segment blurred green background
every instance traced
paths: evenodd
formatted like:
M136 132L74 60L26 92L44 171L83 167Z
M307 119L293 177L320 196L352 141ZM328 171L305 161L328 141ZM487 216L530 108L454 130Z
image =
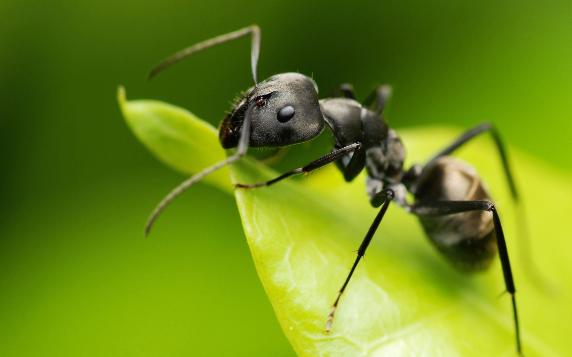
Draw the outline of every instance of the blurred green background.
M510 144L565 170L572 170L572 4L569 0L541 1L381 1L359 2L303 1L242 3L234 1L54 1L3 0L0 4L0 168L0 356L176 356L180 355L287 356L294 354L279 327L254 270L232 197L200 184L168 210L150 239L142 239L142 226L152 206L182 178L156 161L130 133L119 113L115 99L117 85L125 84L130 98L157 98L181 105L216 125L234 96L251 84L247 40L216 48L170 70L149 84L145 79L150 66L172 52L193 43L256 22L263 28L260 77L291 70L313 75L323 95L331 94L339 82L352 82L362 97L381 81L394 85L394 96L386 116L394 128L445 123L463 128L484 120L494 121Z

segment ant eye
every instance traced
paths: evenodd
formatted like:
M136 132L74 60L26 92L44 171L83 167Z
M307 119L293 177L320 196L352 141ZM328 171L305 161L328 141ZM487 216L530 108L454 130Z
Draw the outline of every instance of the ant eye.
M295 112L295 110L293 106L286 106L282 108L281 108L277 114L277 120L283 123L288 121L294 116Z

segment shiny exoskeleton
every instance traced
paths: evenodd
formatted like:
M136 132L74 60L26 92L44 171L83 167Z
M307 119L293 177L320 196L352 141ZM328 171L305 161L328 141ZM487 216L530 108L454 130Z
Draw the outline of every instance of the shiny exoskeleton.
M521 346L514 284L504 235L498 213L478 174L471 166L449 156L458 148L480 134L489 132L494 140L514 199L518 197L505 150L498 133L492 125L484 123L469 130L426 162L404 168L405 148L396 131L388 126L382 114L391 90L388 86L380 86L362 103L357 101L350 85L341 85L339 96L319 100L317 84L309 77L299 73L285 73L274 75L258 83L256 68L259 53L260 31L257 26L251 26L200 43L180 51L163 62L151 72L151 77L176 62L203 49L247 35L252 35L251 63L254 85L244 93L221 123L219 136L222 146L227 149L236 148L235 152L225 160L205 169L188 179L166 196L153 213L146 228L147 233L160 212L176 197L205 176L222 167L238 160L247 153L248 147L283 147L315 139L325 130L330 130L334 140L332 151L302 167L291 170L271 180L257 183L236 183L238 189L249 189L272 185L293 175L310 172L330 163L335 163L347 181L353 181L364 169L367 174L366 189L372 206L381 207L358 249L357 256L336 298L326 322L327 332L332 328L335 312L341 297L391 203L397 204L418 217L431 242L458 268L469 271L485 269L498 253L501 263L507 291L511 296L515 326L517 351L521 352ZM414 197L413 203L407 200L408 192Z

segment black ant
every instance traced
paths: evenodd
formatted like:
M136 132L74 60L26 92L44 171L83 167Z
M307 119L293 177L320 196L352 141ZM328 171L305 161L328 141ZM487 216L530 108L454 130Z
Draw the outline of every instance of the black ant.
M389 86L379 86L361 105L355 98L351 85L341 85L341 97L319 99L317 86L313 79L298 73L276 74L261 82L257 82L257 67L260 45L260 28L254 25L201 42L176 53L151 70L150 78L177 62L201 50L248 35L252 36L251 65L254 86L247 90L220 124L219 139L224 148L237 148L236 152L224 160L192 176L169 193L158 205L149 219L145 230L147 235L157 217L172 200L207 175L238 160L246 154L249 147L283 147L311 140L317 137L326 127L332 131L335 143L332 151L302 167L291 170L269 181L250 184L235 184L237 188L248 189L269 186L294 175L307 173L334 162L348 182L356 178L364 168L367 173L367 191L372 207L381 207L358 249L356 258L336 297L326 322L327 332L332 328L336 308L359 262L363 256L390 204L394 202L418 217L431 242L457 267L466 271L477 271L488 267L498 250L507 291L511 296L517 352L522 353L514 283L505 238L497 210L476 171L469 165L449 156L460 147L482 133L490 133L498 150L513 199L519 199L503 144L496 128L487 122L469 130L426 162L404 169L405 148L397 133L385 123L382 113L391 91ZM415 197L413 204L405 200L408 191Z

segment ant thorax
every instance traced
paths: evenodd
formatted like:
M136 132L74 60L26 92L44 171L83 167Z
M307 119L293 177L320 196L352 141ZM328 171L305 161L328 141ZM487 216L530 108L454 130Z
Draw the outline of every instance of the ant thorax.
M403 174L403 165L405 157L405 149L401 140L394 130L390 129L386 138L377 145L366 149L366 167L369 177L390 183L400 182Z
M347 154L338 161L338 168L343 172L345 180L350 181L357 176L362 169L366 169L368 177L367 191L373 203L382 198L378 195L388 188L392 188L396 194L395 201L405 205L406 188L400 183L403 176L403 164L405 156L405 149L399 137L394 130L389 129L381 114L364 107L355 100L347 98L328 98L320 100L320 105L326 122L330 128L335 138L335 147L340 148L354 142L360 142L363 146L354 153Z
M383 190L388 188L392 189L395 194L394 201L404 207L407 207L406 197L407 193L407 189L402 182L403 174L403 165L405 158L405 149L401 140L395 131L390 129L386 138L379 145L371 147L366 150L366 159L365 166L368 176L366 183L366 189L368 194L371 199L379 195Z

